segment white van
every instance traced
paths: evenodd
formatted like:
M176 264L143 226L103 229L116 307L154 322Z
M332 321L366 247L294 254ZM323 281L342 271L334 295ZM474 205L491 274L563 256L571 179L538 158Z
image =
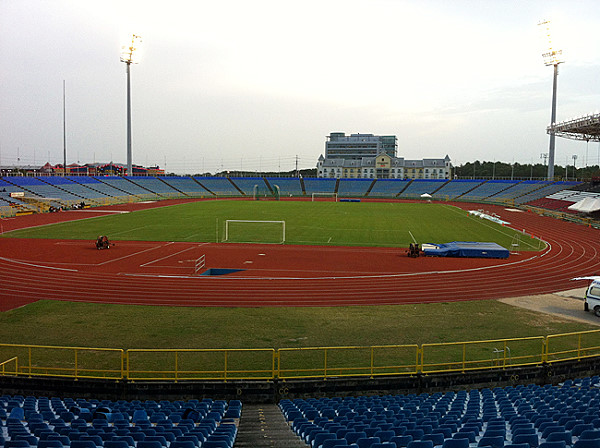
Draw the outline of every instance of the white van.
M596 316L600 317L600 280L594 280L590 285L586 291L584 307L585 311L593 311Z

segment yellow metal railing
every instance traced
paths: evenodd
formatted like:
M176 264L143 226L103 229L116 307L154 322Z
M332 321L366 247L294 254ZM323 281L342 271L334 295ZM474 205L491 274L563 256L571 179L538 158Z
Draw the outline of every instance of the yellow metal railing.
M0 344L0 359L17 358L22 360L11 374L29 376L50 376L80 378L115 379L122 379L124 375L124 351L120 349L94 348L51 346L11 344Z
M455 371L463 371L481 369L490 369L537 364L541 364L545 357L545 337L516 338L493 340L430 344L423 344L420 369L424 373L431 373Z
M387 346L320 347L292 348L278 349L278 361L277 376L284 379L297 378L310 378L356 376L367 376L371 377L385 375L416 374L419 361L419 349L417 345L391 345Z
M580 332L533 337L428 344L364 346L243 349L114 349L8 344L0 344L0 371L0 375L47 376L78 378L127 379L135 381L238 380L256 380L314 378L391 376L506 368L581 359L600 356L600 329Z
M545 361L550 363L559 361L572 360L579 360L583 358L591 357L600 355L600 330L591 330L579 332L551 335L547 336L547 355Z
M8 359L5 361L0 363L1 371L2 376L6 375L16 375L18 371L18 360L17 356L12 358ZM13 371L7 370L7 366L14 361L15 365L15 366Z
M240 379L273 379L275 370L275 349L135 349L126 351L126 377L131 380L217 380Z

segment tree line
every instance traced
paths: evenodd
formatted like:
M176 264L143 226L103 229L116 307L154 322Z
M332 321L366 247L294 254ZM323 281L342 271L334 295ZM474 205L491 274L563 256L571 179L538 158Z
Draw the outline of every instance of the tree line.
M541 163L533 164L508 163L497 161L484 161L482 162L478 161L470 162L453 167L453 176L459 178L481 178L485 179L489 178L508 179L546 179L548 169L547 165ZM576 167L572 165L563 166L555 165L554 173L556 180L587 180L593 177L600 177L600 167L596 165L584 167Z

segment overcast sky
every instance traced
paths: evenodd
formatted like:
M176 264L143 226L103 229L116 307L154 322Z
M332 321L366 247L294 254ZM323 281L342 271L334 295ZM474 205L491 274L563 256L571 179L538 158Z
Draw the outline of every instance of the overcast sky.
M66 83L67 162L126 162L126 65L118 60L128 32L143 37L141 61L131 69L132 97L133 163L144 165L157 164L173 172L190 174L218 170L292 170L298 155L300 168L314 167L330 132L369 133L398 136L398 156L407 158L442 157L448 154L455 165L477 160L540 162L540 154L548 151L548 137L545 130L550 121L553 68L544 66L541 54L549 48L539 21L551 19L554 47L563 49L566 62L559 67L557 121L597 112L600 105L600 10L597 0L516 0L412 0L242 0L182 1L0 0L0 165L61 163L63 151L63 79ZM578 166L598 163L599 144L557 139L556 162L562 165L576 153Z

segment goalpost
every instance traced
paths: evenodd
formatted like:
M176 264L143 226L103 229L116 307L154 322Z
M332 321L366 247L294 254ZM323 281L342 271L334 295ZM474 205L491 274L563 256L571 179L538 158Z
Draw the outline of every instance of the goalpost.
M225 220L225 230L223 242L248 243L259 243L284 244L286 235L285 221L251 220Z
M312 195L312 200L313 202L319 199L320 198L333 198L333 201L336 202L338 201L338 195L337 193L327 192L313 192Z

